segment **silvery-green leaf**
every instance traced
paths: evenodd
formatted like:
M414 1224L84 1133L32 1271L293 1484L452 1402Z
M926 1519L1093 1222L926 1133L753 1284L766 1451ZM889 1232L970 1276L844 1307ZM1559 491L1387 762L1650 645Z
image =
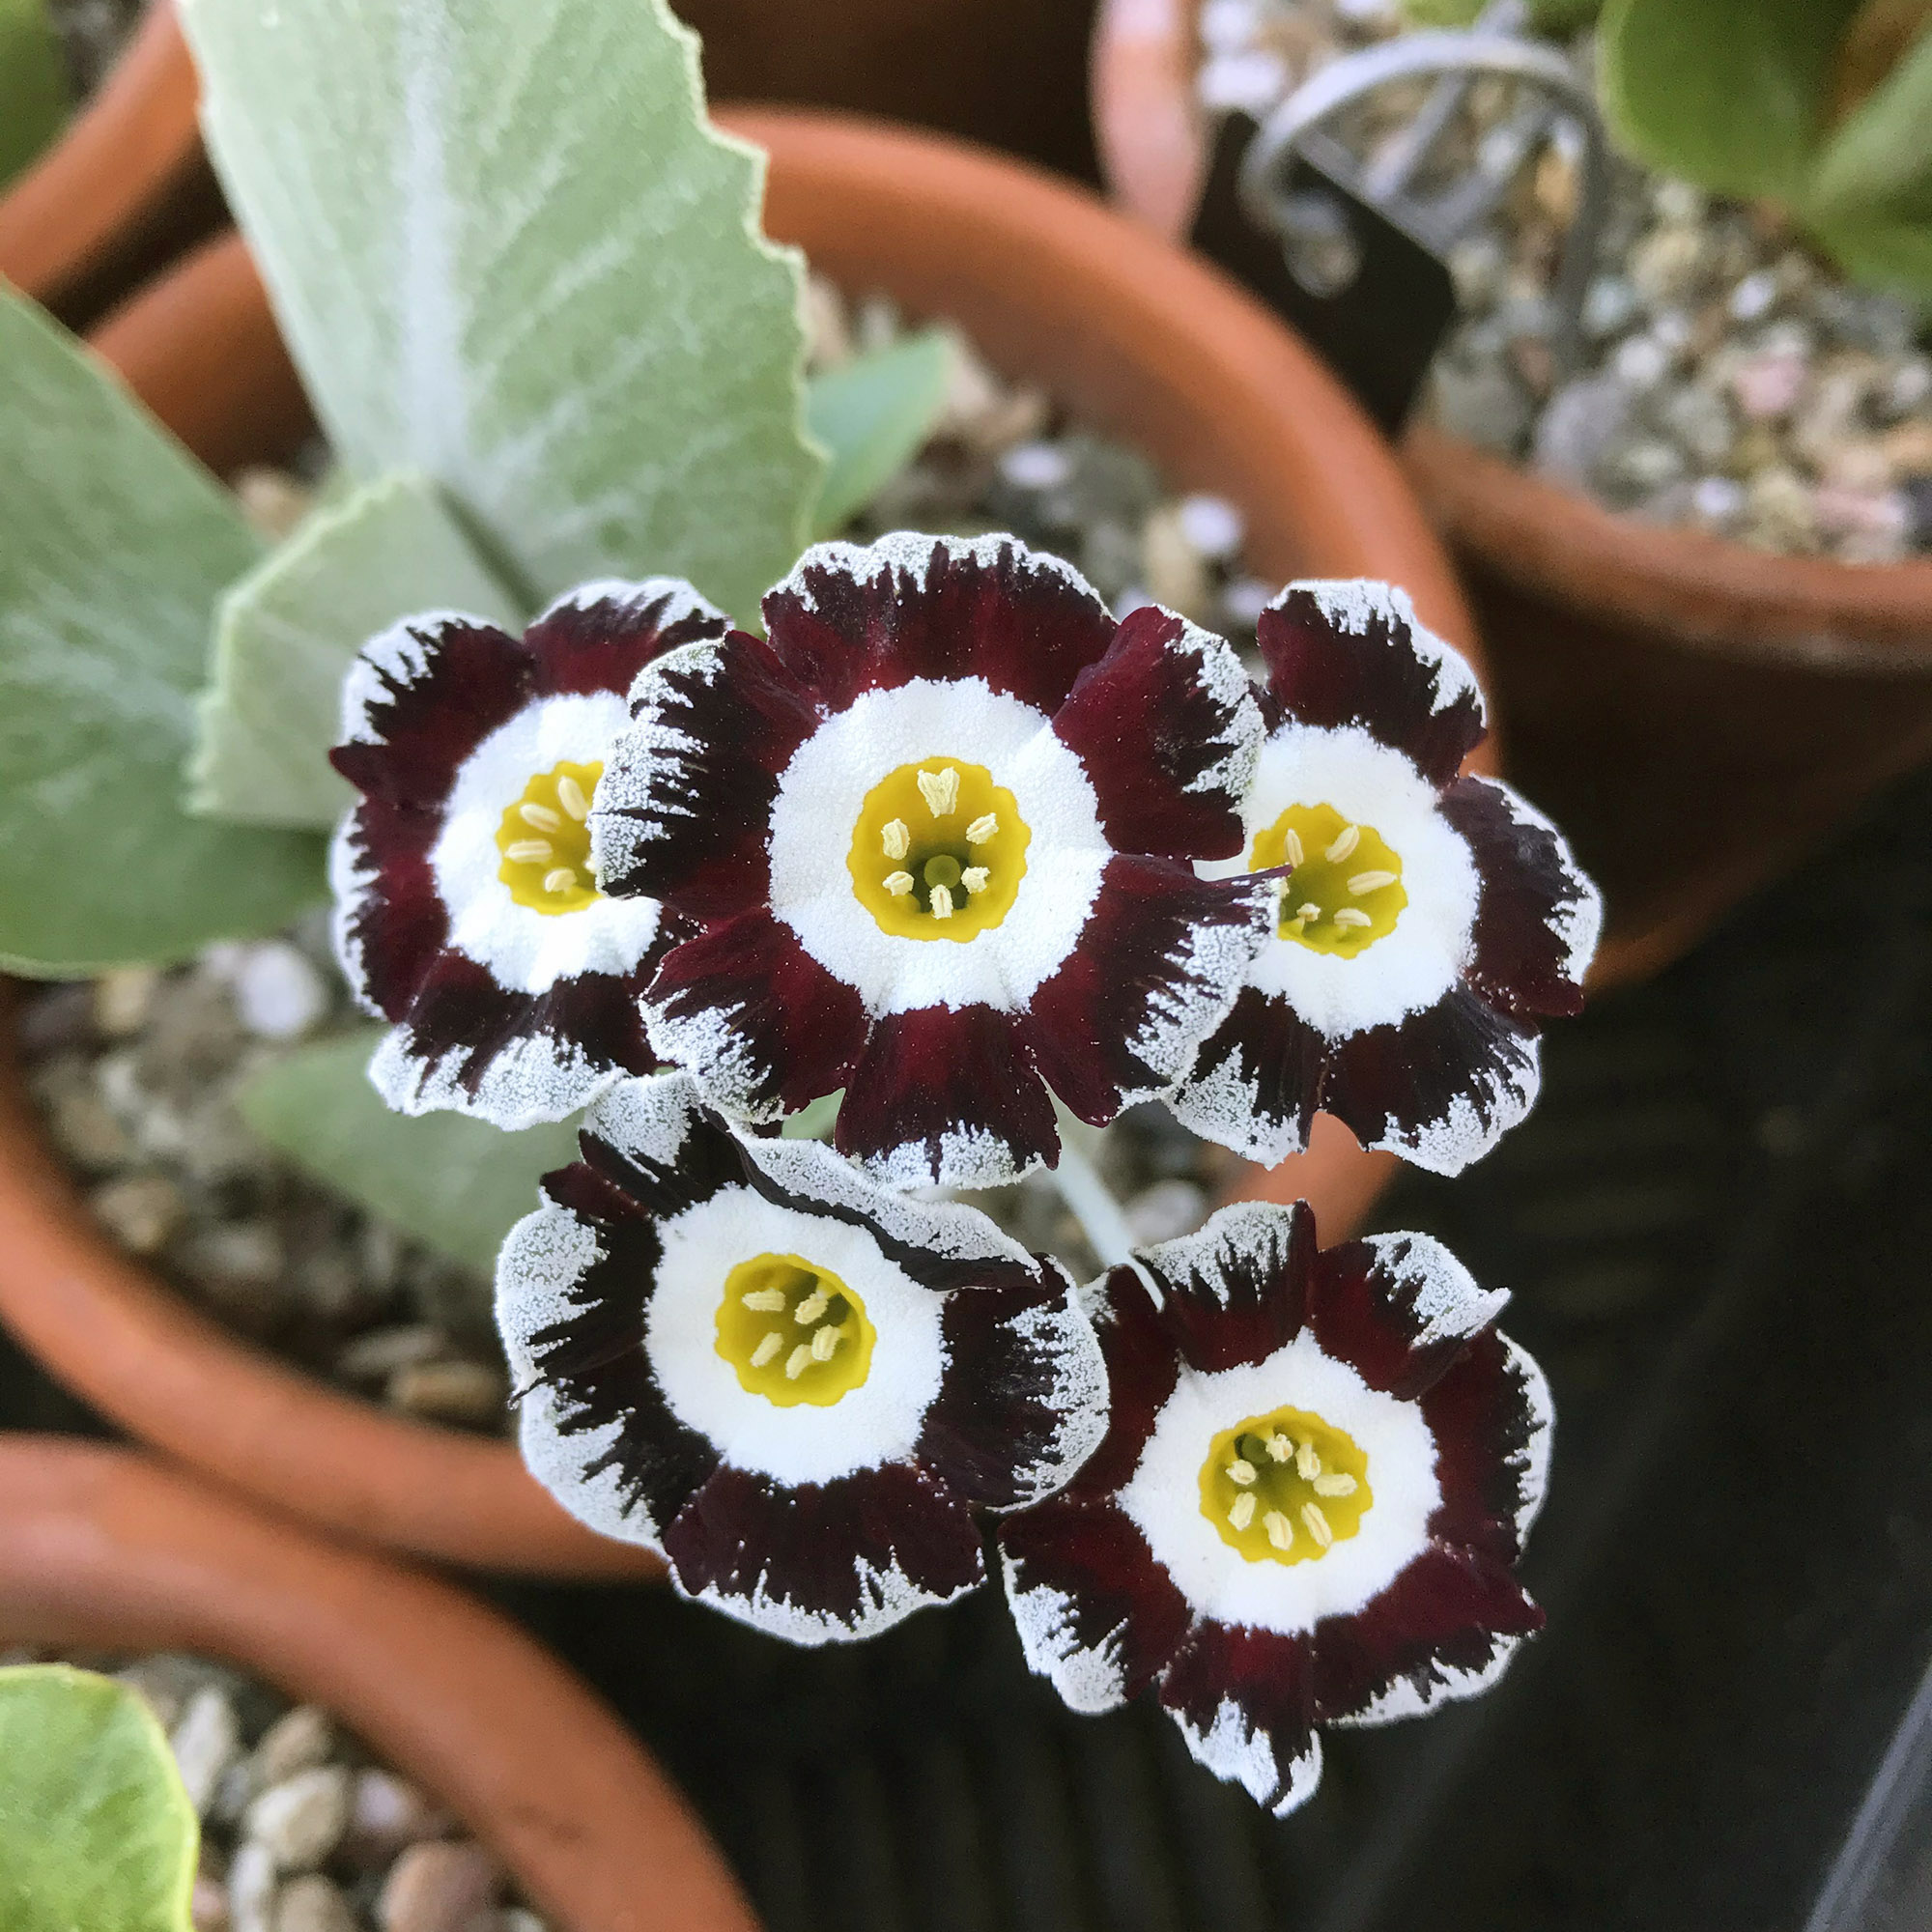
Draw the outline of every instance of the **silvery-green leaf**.
M0 186L34 160L60 129L70 109L69 84L60 49L45 0L0 0Z
M190 1932L189 1907L199 1847L199 1824L163 1733L139 1694L109 1678L57 1663L0 1668L0 1924L9 1932Z
M331 508L320 510L222 598L217 617L211 688L202 695L200 742L190 765L190 809L247 823L327 828L353 801L354 791L329 766L326 753L339 738L341 683L361 644L404 615L438 609L469 611L517 632L524 616L452 517L434 483L407 471L364 486Z
M931 327L812 378L808 390L808 420L812 436L829 451L830 463L813 519L815 537L835 536L918 451L930 435L945 401L952 348L946 330Z
M822 470L822 458L803 438L801 264L758 236L762 157L704 124L696 41L660 0L183 0L181 13L203 77L203 127L322 421L340 459L362 477L412 467L437 479L533 606L589 577L680 574L741 617L796 558Z
M1932 296L1932 31L1926 31L1905 51L1880 84L1836 128L1819 156L1804 213L1823 239L1856 272Z
M780 1129L781 1138L829 1140L835 1127L844 1090L840 1089L817 1098L784 1120Z
M562 1122L510 1133L450 1111L412 1117L391 1112L368 1081L365 1069L384 1030L371 1028L294 1051L255 1075L242 1092L242 1110L256 1131L301 1166L371 1212L442 1253L488 1275L494 1268L497 1250L510 1226L536 1206L540 1176L578 1158L575 1123Z
M180 806L182 765L194 738L194 696L202 680L210 621L219 591L255 561L260 549L229 497L114 381L34 305L0 288L0 966L54 977L123 963L188 957L213 939L270 933L326 894L323 842L311 837L224 826L189 816Z

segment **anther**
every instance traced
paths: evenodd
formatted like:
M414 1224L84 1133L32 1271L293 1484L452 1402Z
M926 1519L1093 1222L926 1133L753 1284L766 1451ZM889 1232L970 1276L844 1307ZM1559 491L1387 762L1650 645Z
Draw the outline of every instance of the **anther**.
M1294 1536L1293 1527L1287 1516L1279 1511L1270 1511L1263 1518L1269 1543L1276 1548L1284 1551L1292 1548Z
M520 806L519 813L526 823L541 831L554 833L562 830L564 821L558 813L540 804L526 801Z
M953 915L954 907L951 891L944 885L935 885L929 891L929 912L936 921L949 919Z
M826 1312L829 1305L829 1297L821 1288L800 1302L794 1311L794 1321L799 1324L808 1326L819 1321Z
M1341 928L1368 928L1374 923L1369 915L1354 907L1344 907L1337 910L1332 916L1333 923Z
M1396 883L1397 875L1389 870L1370 870L1350 876L1347 882L1348 890L1351 895L1361 896Z
M1295 1453L1295 1464L1297 1473L1305 1480L1311 1480L1322 1473L1321 1459L1313 1441L1309 1440L1299 1444Z
M976 895L985 891L989 883L989 868L982 867L966 867L961 874L961 883L969 894Z
M887 823L882 829L881 836L883 854L892 860L903 860L909 851L910 838L909 829L903 820L895 818Z
M1284 837L1284 859L1291 868L1299 868L1305 862L1305 853L1298 835L1292 829L1288 829Z
M1312 1487L1317 1495L1326 1497L1340 1497L1353 1494L1358 1485L1353 1475L1338 1472L1320 1475L1313 1480Z
M779 1330L767 1332L752 1352L750 1359L753 1366L762 1368L771 1362L782 1346L782 1338Z
M1340 864L1352 854L1360 842L1360 829L1353 825L1348 825L1326 848L1323 856L1327 862Z
M538 838L515 840L506 848L505 855L513 863L530 865L545 863L554 857L554 846L547 840Z
M920 791L934 817L945 817L956 809L960 779L957 768L949 766L938 772L920 771L915 777Z
M1334 1542L1333 1532L1324 1514L1317 1504L1311 1501L1303 1504L1300 1510L1301 1519L1316 1543L1324 1550Z
M1320 921L1322 910L1318 903L1311 901L1301 904L1297 909L1295 917L1304 921Z
M1251 1523L1257 1510L1257 1500L1254 1492L1244 1492L1236 1498L1229 1511L1229 1522L1238 1531L1245 1531Z
M1244 1459L1238 1459L1227 1465L1226 1473L1235 1484L1244 1486L1253 1484L1257 1479L1257 1472L1252 1463Z
M559 802L570 816L581 823L587 819L589 805L581 786L575 779L568 775L562 775L556 781L556 794Z
M883 884L888 893L895 896L902 896L911 893L916 883L912 874L904 870L895 870L885 877Z
M997 815L990 810L970 823L965 834L969 844L975 845L986 843L996 836L998 829Z
M775 1287L747 1293L741 1297L743 1305L757 1312L782 1313L786 1305L786 1298L782 1290Z
M812 1360L822 1363L830 1360L841 1341L840 1331L836 1327L828 1325L818 1329L811 1338L810 1349Z
M1294 1453L1294 1443L1285 1433L1275 1433L1267 1441L1267 1453L1275 1463L1287 1463Z
M543 882L543 889L548 894L558 895L572 890L578 883L578 876L573 867L559 867L546 873Z
M793 1349L786 1361L785 1374L788 1379L797 1380L812 1360L812 1349L810 1343L802 1343Z

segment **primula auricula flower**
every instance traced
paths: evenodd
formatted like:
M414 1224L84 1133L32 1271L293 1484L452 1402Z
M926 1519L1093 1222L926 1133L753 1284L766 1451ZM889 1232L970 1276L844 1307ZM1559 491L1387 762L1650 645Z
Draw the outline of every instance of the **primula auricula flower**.
M612 735L627 717L624 695L638 672L659 653L725 633L729 623L683 583L657 580L641 583L592 582L557 601L518 640L478 617L438 612L406 619L366 644L344 683L344 737L331 761L365 795L338 832L331 855L336 949L350 985L366 1009L396 1024L372 1060L371 1077L390 1106L411 1115L449 1107L512 1129L567 1116L621 1072L653 1067L637 999L669 940L658 904L646 898L609 899L598 889L589 863L588 810Z
M768 1122L843 1086L837 1145L892 1182L993 1185L1054 1159L1059 1141L1047 1088L1094 1124L1179 1080L1228 1009L1248 962L1267 940L1276 895L1267 883L1204 882L1190 862L1241 851L1239 817L1262 732L1250 684L1228 645L1162 610L1142 609L1118 625L1077 572L1005 536L969 541L902 534L870 546L818 545L762 603L768 642L739 633L665 657L639 679L592 815L593 848L611 893L646 892L702 927L667 955L646 996L651 1045L698 1077L711 1102L737 1119Z
M979 1585L985 1574L974 1508L1011 1509L1052 1492L1090 1452L1105 1428L1105 1381L1098 1347L1065 1272L1020 1248L973 1208L915 1201L882 1190L830 1150L810 1141L746 1141L704 1106L687 1076L665 1075L616 1086L586 1116L582 1162L546 1178L547 1204L513 1229L498 1259L497 1318L522 1403L524 1459L566 1507L596 1530L661 1550L683 1592L802 1644L864 1636Z
M1463 661L1418 623L1406 593L1374 582L1314 582L1291 585L1259 620L1269 731L1241 808L1247 842L1243 860L1204 870L1293 867L1279 898L1275 936L1257 956L1237 999L1172 1104L1192 1128L1269 1166L1303 1147L1316 1110L1338 1116L1361 1140L1437 1172L1456 1174L1526 1115L1539 1090L1539 1016L1576 1012L1601 924L1601 899L1553 827L1504 784L1457 773L1486 730L1482 697Z
M1105 1277L1094 1313L1111 1382L1107 1437L1069 1487L999 1527L1009 1596L1028 1659L1077 1711L1101 1712L1150 1690L1177 1720L1195 1758L1281 1814L1303 1803L1320 1780L1320 1726L1385 1723L1486 1688L1542 1618L1511 1573L1545 1487L1551 1411L1535 1363L1491 1326L1506 1296L1482 1293L1452 1255L1423 1236L1388 1236L1318 1252L1310 1210L1245 1203L1220 1211L1197 1235L1154 1248Z

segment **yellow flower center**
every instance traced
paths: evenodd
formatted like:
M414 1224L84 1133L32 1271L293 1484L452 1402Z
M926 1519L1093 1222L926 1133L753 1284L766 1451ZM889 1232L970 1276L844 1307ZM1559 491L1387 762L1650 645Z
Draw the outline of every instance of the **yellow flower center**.
M838 1276L794 1254L766 1253L735 1265L727 1275L716 1319L716 1352L732 1366L743 1388L784 1407L804 1403L829 1406L867 1380L875 1334L860 1299Z
M601 897L592 872L587 819L592 796L603 770L602 762L577 763L562 760L550 771L532 776L520 798L504 813L496 838L502 861L497 874L517 903L546 915L577 911Z
M1278 935L1317 951L1351 958L1393 930L1408 897L1401 883L1402 860L1371 827L1348 820L1332 805L1292 806L1254 838L1249 863L1251 872L1284 865L1293 868L1281 893Z
M1354 1536L1374 1498L1367 1481L1367 1457L1348 1435L1310 1412L1285 1406L1266 1416L1252 1417L1215 1436L1200 1476L1202 1511L1225 1541L1250 1562L1269 1560L1285 1564L1320 1559L1334 1544Z
M1010 792L995 783L986 767L936 756L898 767L870 790L863 801L847 861L856 895L885 932L903 937L966 941L1001 923L1015 900L1031 838Z

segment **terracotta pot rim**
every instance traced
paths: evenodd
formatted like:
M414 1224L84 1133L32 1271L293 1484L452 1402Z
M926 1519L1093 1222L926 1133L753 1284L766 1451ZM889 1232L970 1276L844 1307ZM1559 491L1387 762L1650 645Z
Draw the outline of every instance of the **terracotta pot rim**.
M498 1614L447 1585L383 1559L340 1548L228 1499L123 1449L17 1435L0 1439L0 1634L13 1641L201 1652L227 1660L338 1716L383 1757L449 1804L565 1932L753 1932L755 1921L717 1850L650 1757L576 1676Z
M1432 626L1473 653L1471 626L1452 571L1390 453L1306 350L1219 271L1186 258L1081 190L1027 166L947 138L804 109L720 109L722 124L769 147L768 224L854 286L890 286L911 308L952 313L999 358L1002 317L1020 366L1098 421L1111 412L1186 485L1210 471L1248 512L1257 567L1286 578L1300 565L1406 581ZM260 1498L355 1536L480 1566L566 1574L641 1572L649 1561L575 1524L526 1474L512 1448L401 1420L297 1374L221 1330L112 1249L92 1226L21 1109L0 1093L0 1315L67 1383L144 1438ZM193 441L194 423L169 415L182 344L219 341L216 381L230 382L248 355L275 345L263 293L236 237L207 246L97 331L93 345ZM1326 1122L1314 1151L1264 1178L1273 1197L1317 1196L1332 1234L1362 1213L1397 1162L1363 1152L1338 1123ZM285 358L248 407L266 417L298 394ZM208 303L226 306L225 327L212 328Z

